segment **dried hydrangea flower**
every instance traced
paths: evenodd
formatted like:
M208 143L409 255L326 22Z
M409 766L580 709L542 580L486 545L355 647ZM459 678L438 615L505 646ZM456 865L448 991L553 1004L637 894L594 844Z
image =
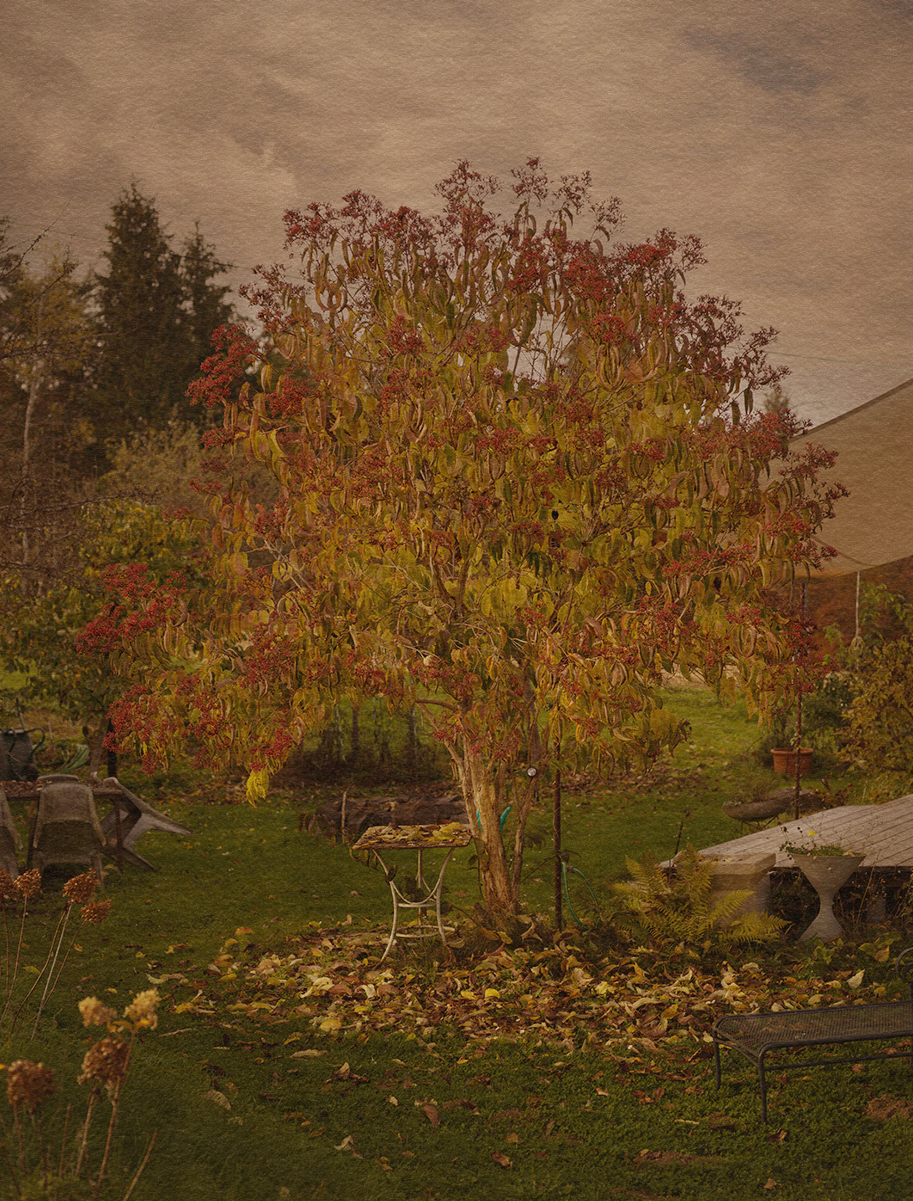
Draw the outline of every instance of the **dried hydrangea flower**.
M156 1008L160 998L156 989L150 989L137 994L132 1003L124 1010L124 1017L132 1023L135 1029L145 1028L156 1029L158 1023Z
M81 911L82 920L91 923L97 924L102 922L108 917L112 904L112 900L108 898L99 902L91 902L84 905Z
M99 1082L110 1088L117 1086L125 1077L129 1061L130 1047L126 1042L116 1038L106 1037L93 1045L85 1055L82 1066L82 1072L78 1078L78 1083Z
M15 882L15 887L18 893L27 899L37 896L41 890L41 872L37 869L32 869L19 875Z
M107 1025L117 1017L116 1011L106 1006L97 997L86 997L77 1004L85 1026L96 1025Z
M98 884L98 878L94 871L83 873L68 880L63 888L63 895L69 902L83 903L91 901Z
M36 1107L49 1098L55 1090L53 1069L43 1067L43 1063L37 1063L21 1058L7 1066L7 1096L10 1103L14 1108L21 1104L25 1106L29 1113L33 1113Z
M9 898L15 898L19 895L15 883L5 870L0 869L0 903Z

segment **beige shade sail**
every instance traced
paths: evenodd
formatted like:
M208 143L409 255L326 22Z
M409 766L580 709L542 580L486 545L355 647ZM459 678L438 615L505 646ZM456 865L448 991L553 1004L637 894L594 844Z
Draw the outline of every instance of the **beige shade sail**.
M811 444L838 452L837 463L826 475L847 488L850 494L835 503L835 517L825 522L817 540L838 552L813 575L828 577L856 573L913 555L913 379L791 441L793 450Z

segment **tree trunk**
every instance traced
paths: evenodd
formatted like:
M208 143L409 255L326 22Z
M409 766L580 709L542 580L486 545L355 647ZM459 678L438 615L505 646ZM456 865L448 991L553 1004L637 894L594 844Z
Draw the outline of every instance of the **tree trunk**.
M117 777L118 773L118 755L116 751L107 746L107 773L108 777ZM106 742L107 740L107 735L112 735L116 732L113 722L109 719L107 720L106 733Z
M351 758L354 765L358 765L361 759L360 714L360 705L357 705L353 702L351 706L351 735L350 744Z
M535 703L535 691L528 680L525 693L528 715L527 746L527 765L523 787L515 788L514 804L516 821L513 858L511 868L513 896L518 903L525 845L525 833L528 819L539 792L539 773L541 769L542 747L537 709Z
M518 787L515 794L516 820L513 860L511 866L513 896L519 901L519 894L525 845L525 834L528 818L538 794L538 775L531 776L527 773L526 780L522 790Z
M491 913L516 912L517 896L511 876L501 833L500 820L505 789L505 771L503 767L494 772L478 751L465 744L449 747L457 771L471 831L476 842L484 904Z
M416 707L413 703L409 711L408 718L407 765L407 771L412 779L416 778L418 771L418 729Z
M105 752L104 744L108 730L108 724L106 716L100 720L98 728L90 742L90 755L88 769L90 774L98 772Z

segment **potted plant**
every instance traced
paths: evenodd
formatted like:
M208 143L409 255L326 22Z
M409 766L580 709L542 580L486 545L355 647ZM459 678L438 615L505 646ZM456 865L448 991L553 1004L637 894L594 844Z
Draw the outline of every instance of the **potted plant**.
M837 891L848 879L865 858L865 854L838 844L815 841L817 836L814 830L809 829L804 836L798 831L801 841L793 841L793 836L783 827L786 840L779 847L781 852L789 855L818 894L820 905L818 915L799 939L819 938L826 941L835 939L843 934L843 929L833 912L833 901Z
M772 757L774 770L780 774L795 778L796 773L797 733L798 715L793 704L780 707L774 715L769 728L769 739L767 743ZM813 749L809 747L802 747L799 751L799 775L807 775L811 769Z
M801 748L798 752L793 748L778 747L771 750L774 770L783 775L794 777L796 773L796 758L797 752L799 757L799 776L807 775L811 770L813 755L813 748Z

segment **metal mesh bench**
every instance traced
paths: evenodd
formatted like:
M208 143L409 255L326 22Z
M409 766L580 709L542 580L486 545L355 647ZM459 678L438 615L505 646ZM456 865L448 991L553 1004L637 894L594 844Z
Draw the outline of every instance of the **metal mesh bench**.
M907 1057L913 1065L913 1044L906 1050L895 1047L867 1054L828 1055L820 1059L775 1057L777 1051L822 1046L843 1046L913 1039L913 948L908 948L897 958L897 972L909 985L909 1000L812 1009L727 1015L717 1020L713 1028L716 1088L721 1084L721 1046L737 1051L758 1069L763 1122L767 1122L766 1069L803 1069L813 1066L849 1064L884 1058Z

